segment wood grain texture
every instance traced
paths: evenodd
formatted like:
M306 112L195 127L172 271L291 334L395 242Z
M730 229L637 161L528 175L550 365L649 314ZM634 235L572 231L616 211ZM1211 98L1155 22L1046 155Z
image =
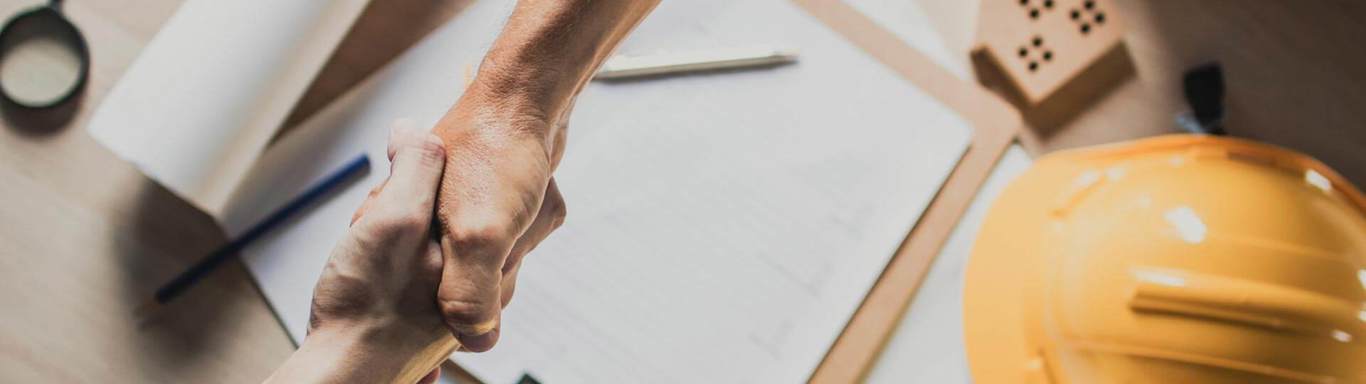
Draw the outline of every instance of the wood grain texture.
M213 220L154 183L90 138L84 128L93 110L182 0L67 0L63 8L88 40L92 58L91 79L78 102L51 112L26 113L5 108L0 136L0 237L0 306L10 311L0 319L0 382L196 382L256 382L266 377L294 348L240 263L233 260L149 320L134 317L133 308L147 299L156 287L225 240ZM330 73L313 84L315 89L345 89L387 62L364 51L396 55L444 19L414 24L407 15L426 13L448 18L459 10L461 1L375 1L404 8L372 10L391 24L418 25L426 29L404 35L385 32L402 29L392 25L368 28L364 38L352 36L328 66ZM0 0L0 14L7 15L44 2L33 0ZM358 66L337 58L358 56L379 62Z
M1315 156L1359 186L1366 185L1366 51L1353 49L1366 30L1366 2L1340 0L1291 2L1272 0L1214 0L1204 1L1156 0L1148 1L1116 1L1111 4L1126 23L1125 45L1133 73L1104 93L1066 97L1041 115L1024 113L1030 127L1024 134L1024 142L1033 154L1175 132L1174 115L1188 110L1181 88L1181 75L1189 68L1216 60L1222 64L1227 85L1225 126L1232 135L1283 146ZM974 7L975 1L945 0L921 0L936 4L931 10L946 15L962 13L961 7ZM966 54L971 46L962 45L949 48Z
M133 308L148 298L153 289L196 258L223 242L223 235L211 219L142 176L138 171L92 140L83 128L91 112L163 21L178 7L179 0L71 0L63 8L89 41L93 63L90 80L80 101L51 115L25 114L6 109L0 139L0 235L0 304L8 312L0 322L0 382L248 382L263 379L293 348L239 263L232 263L146 322L133 315ZM2 1L0 13L8 15L39 2L35 1Z

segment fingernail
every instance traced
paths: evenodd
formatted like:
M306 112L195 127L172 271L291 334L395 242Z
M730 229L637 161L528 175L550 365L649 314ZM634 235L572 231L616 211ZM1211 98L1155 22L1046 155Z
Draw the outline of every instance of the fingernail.
M499 330L496 328L485 333L474 336L468 336L462 335L457 338L461 343L463 348L471 352L484 352L490 350L497 342L499 335Z
M497 330L498 326L498 321L495 319L472 325L456 324L448 324L458 335L465 336L480 336Z
M486 334L497 330L497 320L490 320L470 327L469 333L479 335Z

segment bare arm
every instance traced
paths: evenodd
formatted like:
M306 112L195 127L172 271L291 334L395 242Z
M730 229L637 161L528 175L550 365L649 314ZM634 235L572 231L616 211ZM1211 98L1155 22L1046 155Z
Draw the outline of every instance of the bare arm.
M409 383L434 380L436 366L463 343L472 351L488 350L497 340L500 311L510 300L521 258L560 224L564 216L564 204L550 176L563 151L564 124L575 97L616 44L654 7L658 0L521 0L463 96L431 133L396 129L389 146L392 174L361 206L345 239L336 248L314 292L310 333L301 346L266 382L295 383L340 382L378 382ZM430 227L433 210L442 224L440 229ZM439 242L433 240L432 231L438 231Z
M396 127L391 137L388 152L392 171L384 183L374 189L356 213L346 234L334 249L313 293L308 334L299 349L266 380L271 383L377 383L386 382L410 384L425 376L435 379L434 368L458 346L443 322L433 296L440 278L441 256L438 245L431 235L436 194L444 163L444 150L439 138L424 130Z
M656 5L657 1L625 0L521 0L505 27L485 58L474 84L443 122L443 126L459 115L462 106L491 103L506 109L501 112L528 114L553 121L567 112L571 101L600 65L623 38Z
M577 93L626 34L656 5L657 1L630 0L520 0L504 30L484 60L472 85L434 130L445 143L449 155L439 195L438 216L443 227L442 245L446 263L438 298L447 324L466 348L476 352L490 349L498 339L501 309L511 300L522 258L563 221L566 207L551 176L563 152L566 120Z

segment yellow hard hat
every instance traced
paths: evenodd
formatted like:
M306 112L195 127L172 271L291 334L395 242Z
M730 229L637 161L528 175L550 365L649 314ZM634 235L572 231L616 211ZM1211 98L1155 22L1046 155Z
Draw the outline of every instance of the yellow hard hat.
M965 338L972 375L977 383L1366 383L1366 198L1341 176L1312 158L1284 149L1239 139L1196 135L1173 135L1114 145L1056 153L1040 159L1004 191L989 212L968 264L964 297Z

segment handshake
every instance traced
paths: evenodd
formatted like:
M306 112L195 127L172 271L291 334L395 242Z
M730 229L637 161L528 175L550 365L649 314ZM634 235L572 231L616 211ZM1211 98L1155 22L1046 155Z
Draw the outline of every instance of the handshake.
M563 153L564 119L546 120L535 114L506 107L501 100L487 100L474 84L469 92L431 132L400 121L392 127L387 152L390 163L389 177L371 191L353 216L348 231L334 249L314 290L307 337L299 352L307 351L311 340L339 339L361 347L375 355L422 357L420 366L409 367L406 375L425 374L455 349L482 353L492 348L499 338L501 310L511 301L522 259L565 220L565 204L550 174ZM347 350L346 345L328 345L330 350Z
M474 88L431 133L399 122L393 127L387 153L391 162L390 177L373 189L352 218L351 229L334 252L315 291L310 328L326 324L331 319L354 317L354 312L378 311L401 315L399 321L421 321L425 327L446 330L468 351L488 351L498 341L501 309L509 303L515 289L517 275L524 257L564 221L566 207L551 175L563 152L564 130L562 119L548 121L523 111L497 112L508 110L494 101L480 100L483 94ZM360 309L349 295L331 295L334 286L342 292L368 291L372 297L401 299L390 303L363 302ZM347 284L363 284L367 287L347 288Z
M372 190L353 217L348 232L334 250L314 290L308 335L298 351L267 380L281 382L410 382L435 380L437 365L456 349L482 353L494 347L501 332L501 311L513 298L519 270L526 255L563 223L567 209L551 175L563 155L568 116L576 96L619 41L655 6L655 1L623 0L520 0L464 95L431 131L398 124L393 128L387 152L391 165L389 178Z
M333 324L349 324L351 319L383 319L436 334L449 333L466 351L481 352L491 349L498 340L501 309L511 301L522 259L565 220L565 204L550 174L562 153L562 133L564 128L522 117L468 116L459 107L431 133L399 121L392 129L387 154L391 164L389 178L373 189L352 218L350 230L334 250L315 289L310 318L310 333Z

